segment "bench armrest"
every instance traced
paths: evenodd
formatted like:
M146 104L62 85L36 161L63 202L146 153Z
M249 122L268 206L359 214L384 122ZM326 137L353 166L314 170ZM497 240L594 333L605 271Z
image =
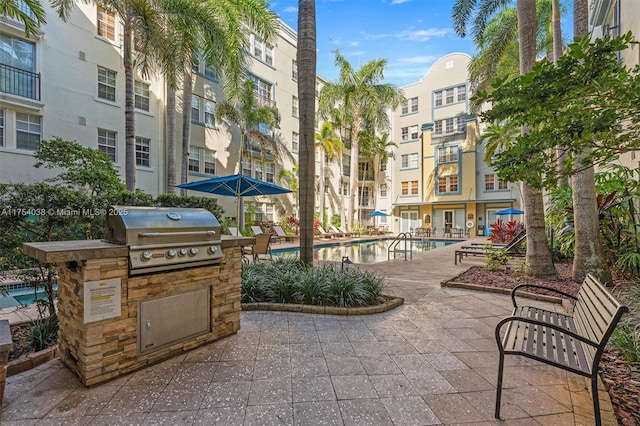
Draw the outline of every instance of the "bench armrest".
M500 350L504 349L502 345L502 340L500 334L502 327L507 323L516 321L541 326L558 331L577 340L596 348L600 347L598 343L567 329L553 324L531 318L514 316L510 316L503 319L496 325L495 334L496 340L499 346Z
M511 292L511 297L514 308L518 308L516 301L516 292L520 289L526 287L542 289L566 296L567 297L574 300L577 300L577 297L552 287L532 284L523 283L525 284L520 284L513 288Z

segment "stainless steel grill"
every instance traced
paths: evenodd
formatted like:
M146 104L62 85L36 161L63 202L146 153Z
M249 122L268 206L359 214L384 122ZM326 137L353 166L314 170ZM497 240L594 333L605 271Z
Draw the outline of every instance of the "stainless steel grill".
M129 271L131 275L219 263L223 255L221 245L221 229L220 224L214 215L206 209L192 208L173 208L110 206L105 225L105 241L129 246Z

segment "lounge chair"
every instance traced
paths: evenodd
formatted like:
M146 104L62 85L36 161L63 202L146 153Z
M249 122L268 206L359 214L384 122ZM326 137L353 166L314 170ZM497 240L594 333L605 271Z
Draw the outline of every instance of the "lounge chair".
M471 243L471 245L465 245L460 248L464 249L473 249L496 248L505 248L510 243L501 243L485 242L483 243ZM521 240L523 236L526 236L526 231L527 230L523 229L515 235L511 241Z
M287 241L294 242L296 238L300 238L296 235L288 235L280 225L273 225L272 228L273 232L280 238L284 238L287 243Z
M431 229L427 228L419 227L415 229L415 237L418 238L426 238L431 237Z
M243 255L251 255L254 262L261 260L272 260L272 256L270 244L272 234L268 233L260 233L255 236L256 240L254 245L243 249ZM259 256L263 254L263 257Z
M352 235L352 233L344 232L337 229L333 224L329 224L328 227L330 231L334 234L339 237L351 237Z
M477 256L485 256L488 252L500 250L504 250L509 257L524 257L526 253L522 249L522 245L526 239L526 233L521 233L518 237L513 239L505 247L490 247L486 248L483 246L475 246L471 248L456 250L455 253L454 263L456 264L460 261L461 262L463 257L470 255Z
M329 239L336 237L336 235L332 233L330 233L324 230L325 229L321 226L318 226L317 229L319 233L320 238Z
M241 236L239 232L237 227L228 227L228 228L230 235L238 237Z
M341 227L337 227L337 230L345 234L351 234L352 237L358 236L359 238L361 235L361 233L359 232L351 232L345 231L343 227L339 226Z

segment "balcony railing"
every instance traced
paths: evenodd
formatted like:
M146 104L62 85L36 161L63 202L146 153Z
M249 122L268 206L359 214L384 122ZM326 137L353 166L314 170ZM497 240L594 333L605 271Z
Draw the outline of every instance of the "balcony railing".
M262 96L254 92L254 104L257 108L264 107L275 108L276 106L276 102L265 96Z
M27 71L4 64L0 64L0 92L7 93L40 101L40 87L41 81L40 74Z

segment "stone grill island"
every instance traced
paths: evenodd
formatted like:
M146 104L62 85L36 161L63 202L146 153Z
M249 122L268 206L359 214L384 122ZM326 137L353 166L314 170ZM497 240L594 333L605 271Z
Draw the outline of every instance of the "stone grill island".
M101 240L92 240L28 243L24 245L25 253L43 263L56 263L58 272L59 355L64 364L78 375L85 386L95 385L183 353L197 347L236 333L240 329L242 246L251 244L254 239L220 236L219 226L215 231L216 236L215 262L183 265L146 272L132 271L133 242L114 243ZM162 242L151 245L140 252L151 259L178 257L173 251L189 250L188 245L195 246L196 242L177 241L174 245L161 237ZM178 234L174 228L166 233L170 240ZM164 232L156 226L154 233ZM194 235L198 232L180 230Z

